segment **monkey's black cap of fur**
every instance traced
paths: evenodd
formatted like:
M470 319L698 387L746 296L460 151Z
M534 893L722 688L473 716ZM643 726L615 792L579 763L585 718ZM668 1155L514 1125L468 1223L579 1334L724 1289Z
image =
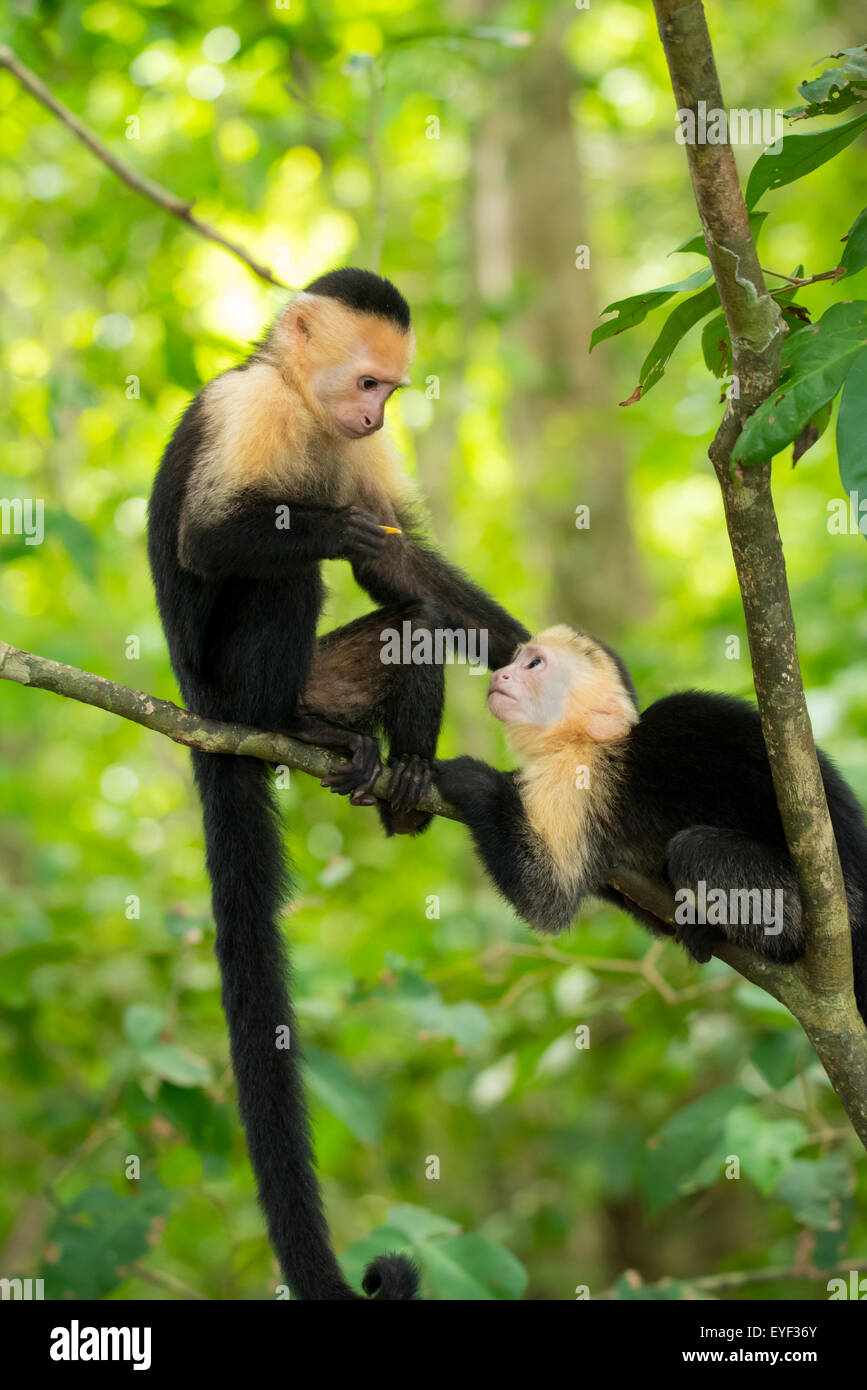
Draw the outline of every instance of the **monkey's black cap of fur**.
M370 271L352 267L345 267L324 274L316 278L305 287L306 292L336 299L356 312L383 318L395 324L404 333L409 331L411 323L410 309L406 300L391 282Z

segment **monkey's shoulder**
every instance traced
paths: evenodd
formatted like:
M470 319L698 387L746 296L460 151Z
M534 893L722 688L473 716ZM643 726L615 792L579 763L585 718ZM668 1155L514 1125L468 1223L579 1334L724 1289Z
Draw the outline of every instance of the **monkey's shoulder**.
M721 693L696 690L674 692L657 700L643 711L634 732L642 731L642 736L685 736L714 738L720 735L730 734L737 737L762 735L757 707L738 697Z
M228 371L206 384L186 409L166 448L154 488L150 511L163 510L175 531L194 521L207 525L236 509L242 499L288 495L301 490L293 484L305 467L304 442L292 412L292 398L279 372L269 363L254 359Z
M641 779L653 778L673 789L679 778L705 783L710 779L726 780L735 775L747 776L770 788L770 771L757 709L745 701L730 695L691 690L665 696L645 709L628 736L628 764L632 772Z
M199 463L212 478L226 478L230 487L265 488L284 479L294 460L303 452L304 438L293 404L293 398L280 372L267 361L253 359L248 363L224 373L208 384L197 397L202 424L202 446Z

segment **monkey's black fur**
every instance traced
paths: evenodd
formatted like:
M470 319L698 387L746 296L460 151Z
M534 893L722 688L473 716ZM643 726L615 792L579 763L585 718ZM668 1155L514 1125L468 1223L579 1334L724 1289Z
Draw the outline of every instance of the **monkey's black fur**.
M309 497L274 496L240 486L229 510L209 524L194 520L185 528L182 562L178 529L194 466L207 438L207 402L201 394L188 408L165 452L149 505L149 558L172 663L186 706L200 715L283 732L353 753L350 770L333 780L335 790L349 791L376 775L380 760L373 731L385 733L405 791L381 812L388 830L419 831L430 819L415 811L421 773L434 757L442 710L442 665L382 666L379 635L384 627L447 625L489 628L493 657L504 662L527 631L433 551L411 536L409 515L398 519L407 533L386 551L369 550L371 529L383 533L359 508L319 505ZM271 797L269 769L257 759L195 752L193 766L202 803L223 993L240 1106L269 1233L294 1298L351 1300L358 1297L344 1279L331 1247L315 1172L277 914L290 889ZM316 642L316 627L323 600L320 560L349 558L358 582L386 607ZM364 272L334 272L309 288L403 324L405 303L394 288ZM365 1274L364 1291L390 1301L414 1298L418 1276L409 1259L396 1255L377 1259ZM275 503L291 505L291 528L275 528ZM316 708L302 702L310 679L323 700ZM278 1048L278 1029L291 1029L291 1048Z
M709 960L713 940L722 935L778 961L794 961L803 951L802 911L795 873L785 842L758 713L753 707L732 697L688 691L663 698L646 709L624 740L610 746L610 766L591 770L590 787L582 794L592 799L595 778L610 776L613 794L605 809L588 815L581 852L582 870L578 879L567 882L556 872L536 831L528 824L516 779L468 757L438 763L435 775L441 793L465 816L484 864L503 894L533 927L559 932L576 917L585 894L615 902L653 931L671 930L607 884L619 867L667 881L673 889L696 889L699 882L721 890L783 890L783 922L780 934L767 934L761 924L681 925L677 933L697 960ZM857 797L821 751L819 761L846 886L852 935L856 1001L867 1022L867 828Z
M410 309L406 300L391 282L369 271L352 267L346 267L323 274L305 286L306 292L326 297L334 298L355 312L372 315L389 320L404 332L408 332L411 322Z

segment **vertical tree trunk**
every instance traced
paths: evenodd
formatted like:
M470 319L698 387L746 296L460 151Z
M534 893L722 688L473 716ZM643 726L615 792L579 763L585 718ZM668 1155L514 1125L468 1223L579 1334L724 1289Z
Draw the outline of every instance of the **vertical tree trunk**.
M611 429L610 383L601 360L588 354L590 334L598 318L593 259L596 254L583 195L578 138L570 108L576 89L576 76L563 51L564 30L573 17L554 9L528 57L512 73L505 169L514 263L530 286L529 304L510 329L515 346L530 356L529 379L517 380L510 414L512 434L521 462L521 476L528 480L526 543L535 554L540 572L549 576L548 608L553 619L570 620L611 636L643 606L643 586L626 497L627 462L622 444ZM590 508L590 530L575 529L575 508L582 504ZM590 246L591 269L576 268L576 247Z

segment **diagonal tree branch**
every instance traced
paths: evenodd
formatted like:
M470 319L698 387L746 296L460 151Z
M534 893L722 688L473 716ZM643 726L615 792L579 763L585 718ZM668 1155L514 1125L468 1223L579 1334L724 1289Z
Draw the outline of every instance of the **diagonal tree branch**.
M266 266L256 261L243 246L230 240L209 224L193 214L193 202L187 202L130 167L114 155L84 123L50 91L40 78L22 63L8 46L0 44L0 66L12 73L26 90L71 130L84 145L131 189L185 223L199 235L226 249L260 278L279 288L289 288Z
M155 731L183 745L211 752L255 757L321 778L344 761L332 752L304 744L284 735L202 718L172 703L79 669L0 642L0 679L41 689L91 705ZM839 1043L832 1016L816 1010L814 992L801 964L782 966L727 942L716 947L714 954L743 976L779 1000L795 1014L819 1054L858 1133L867 1147L867 1111L858 1108L863 1097L859 1091L857 1067L849 1080L844 1067L832 1074L827 1054L839 1055ZM611 877L611 886L634 904L655 917L663 933L675 934L675 900L670 885L626 869L617 869ZM459 822L462 818L433 787L418 807L424 811ZM385 770L373 789L378 799L387 799L391 773Z
M247 726L203 718L166 701L83 670L51 660L0 642L0 678L46 690L96 707L156 731L180 744L210 752L252 756L321 778L345 761L332 752L305 744L286 735L254 729ZM436 789L432 789L419 808L452 819L461 819L443 800ZM387 799L391 774L385 771L377 782L373 793L380 799Z

